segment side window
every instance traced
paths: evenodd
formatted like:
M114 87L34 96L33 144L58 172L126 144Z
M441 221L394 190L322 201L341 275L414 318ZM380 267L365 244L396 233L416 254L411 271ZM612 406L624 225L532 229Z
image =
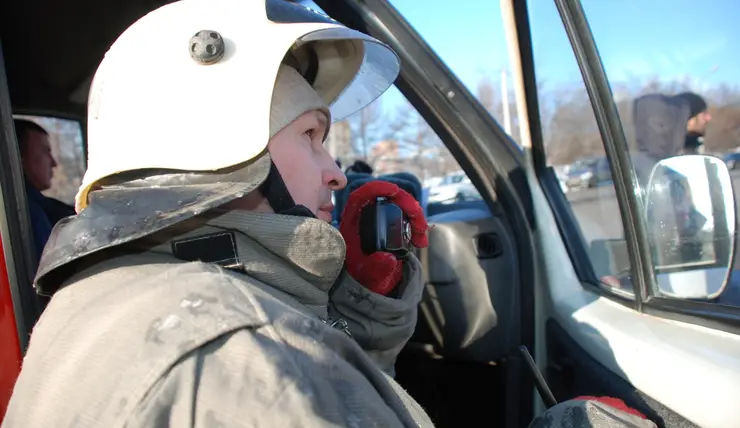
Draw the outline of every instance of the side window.
M450 153L438 139L435 134L394 87L378 100L375 106L367 108L348 119L346 125L335 124L331 135L342 135L340 146L329 146L344 166L356 159L366 160L380 172L411 172L424 183L430 203L449 204L457 201L480 200L480 195ZM475 1L467 7L449 7L449 2L441 0L428 0L421 9L417 0L389 0L393 5L425 40L511 136L514 141L518 141L519 133L511 75L507 68L509 63L505 34L502 25L491 25L492 22L502 22L499 2Z
M81 126L78 121L48 117L15 115L14 118L31 120L40 126L49 133L49 141L53 162L51 172L51 187L42 190L43 194L70 205L74 205L74 197L81 183L86 169L86 165ZM42 168L48 167L43 159L36 162L26 161L31 168L38 164Z
M661 297L706 301L740 307L740 289L736 266L736 221L737 205L732 203L732 188L737 186L737 174L727 172L725 165L734 167L735 155L740 149L740 68L735 47L740 40L735 18L740 12L740 4L733 2L707 2L696 8L688 0L623 3L583 0L583 6L610 83L627 140L634 173L640 185L657 286L650 294ZM554 8L550 2L536 2L541 13L553 14ZM621 23L631 22L627 32ZM600 196L599 204L605 203L605 197ZM700 154L712 157L689 156Z
M529 1L529 7L535 67L537 73L540 114L547 163L555 169L584 239L590 260L596 274L604 284L632 294L633 288L629 282L618 280L631 270L624 235L622 220L602 140L593 109L575 57L555 5L553 1Z
M450 2L443 0L426 0L423 7L419 7L418 0L389 0L393 5L425 40L457 77L497 121L516 144L520 145L520 130L517 116L513 81L509 66L508 49L502 19L500 3L495 1L477 0L469 0L464 7L450 7Z
M421 183L423 190L423 199L428 203L436 203L447 204L481 199L480 194L469 181L452 155L422 117L415 110L395 87L392 87L371 105L343 121L333 124L325 143L329 151L346 171L358 161L369 165L374 176L387 174L406 173L413 174Z

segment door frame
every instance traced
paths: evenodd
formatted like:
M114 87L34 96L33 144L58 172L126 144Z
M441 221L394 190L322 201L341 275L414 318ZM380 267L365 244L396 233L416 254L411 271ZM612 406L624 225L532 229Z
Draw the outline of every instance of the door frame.
M8 286L12 299L17 328L17 332L21 353L24 354L27 347L31 329L40 314L40 302L32 286L34 273L36 269L33 235L28 210L23 172L13 122L13 116L8 87L1 41L0 42L0 198L3 208L0 214L0 235L7 273Z
M526 1L502 0L514 9L523 79L520 90L526 94L526 109L532 140L531 162L528 166L537 212L537 247L547 247L549 254L542 254L544 277L538 282L537 301L536 361L541 368L548 367L547 355L543 349L547 341L545 325L551 320L558 324L575 345L632 389L622 398L636 408L640 402L664 421L680 417L702 426L725 426L727 422L740 418L740 409L732 404L732 398L740 394L740 336L733 324L740 314L737 308L712 307L713 320L707 314L712 303L690 302L651 296L654 278L641 209L641 200L633 190L636 185L627 145L606 74L585 16L580 0L554 0L572 47L593 108L609 160L633 270L635 297L631 298L598 283L580 235L580 228L551 168L547 166L540 124L533 52ZM702 395L685 394L686 390L701 391ZM701 355L696 355L695 349L705 349ZM544 409L539 403L537 411Z
M2 208L0 215L0 324L0 336L3 340L2 355L0 359L0 421L4 418L5 409L21 367L22 358L27 348L31 329L39 314L39 301L32 287L32 280L35 269L33 241L20 156L16 139L2 48L2 41L0 41L0 201Z
M582 245L583 240L577 223L551 169L547 165L540 125L536 76L526 1L500 0L512 4L515 11L520 60L523 65L523 81L532 146L532 162L538 181L553 209L559 228L580 278L584 278L592 290L643 313L678 321L682 321L740 335L740 310L710 302L688 301L655 295L651 290L657 289L646 224L642 215L644 211L641 198L633 189L639 188L626 139L608 79L580 0L554 0L570 42L592 105L609 163L622 222L635 292L633 296L611 287L605 286L598 280Z

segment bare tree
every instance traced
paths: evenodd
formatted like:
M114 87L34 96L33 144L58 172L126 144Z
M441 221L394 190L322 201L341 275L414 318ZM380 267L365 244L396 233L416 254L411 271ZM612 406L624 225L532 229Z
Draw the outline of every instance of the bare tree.
M725 152L740 147L740 105L727 105L723 106L710 108L709 112L713 117L708 127L705 137L705 146L707 152Z
M479 81L476 90L476 95L478 100L488 112L498 119L497 115L498 111L497 107L500 103L500 97L499 97L492 81L490 78L484 76Z
M493 117L502 128L505 129L504 121L505 117L504 109L508 109L511 128L511 137L517 145L521 144L520 137L519 122L517 112L516 98L513 90L507 90L508 93L505 101L501 86L501 80L494 80L488 76L483 76L478 82L476 90L476 96L478 100L483 106Z
M444 174L452 170L459 169L457 163L434 131L419 113L409 103L399 106L394 115L394 119L389 123L389 132L393 134L393 139L398 143L400 159L404 164L403 170L413 173L423 181L431 177Z
M347 119L351 129L351 138L354 151L359 159L363 160L373 167L375 160L372 154L372 147L381 141L393 138L394 131L394 127L383 113L381 101L382 100L378 99Z
M563 87L546 95L547 107L552 109L552 115L547 123L547 133L544 137L548 157L551 164L557 165L571 163L579 158L603 154L603 146L600 134L588 96L584 88L572 87Z
M552 112L546 120L545 115L541 114L548 159L551 164L567 164L581 158L603 155L603 142L596 123L593 108L581 81L577 86L560 85L555 91L540 91L540 110L544 106ZM722 85L714 90L700 94L707 100L712 118L705 136L705 147L708 152L720 152L740 147L740 89L726 85ZM633 78L612 86L624 132L631 150L635 150L633 107L634 100L640 96L652 93L671 95L691 90L691 83L688 79L667 81L653 76L645 78Z

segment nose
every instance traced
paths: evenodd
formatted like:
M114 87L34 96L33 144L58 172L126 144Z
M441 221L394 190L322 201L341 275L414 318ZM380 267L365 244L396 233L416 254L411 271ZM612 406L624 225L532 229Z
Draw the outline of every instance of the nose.
M52 168L54 168L58 166L58 164L55 159L53 155L50 155L51 165Z
M347 184L347 179L345 175L335 162L330 156L328 161L330 161L324 171L324 181L332 191L337 191L343 189Z

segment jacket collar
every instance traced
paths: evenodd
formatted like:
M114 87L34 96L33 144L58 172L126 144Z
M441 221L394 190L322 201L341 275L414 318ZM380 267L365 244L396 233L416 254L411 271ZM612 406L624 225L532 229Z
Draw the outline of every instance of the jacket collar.
M207 243L209 237L220 236L219 245L229 247L219 249L234 255L235 262L230 267L242 271L248 276L278 291L286 294L310 309L318 316L325 316L331 287L337 279L343 267L346 249L343 238L337 229L319 219L287 215L216 209L198 217L191 219L153 236L159 243L149 250L167 253L181 259L178 249L184 243L204 246L205 251L212 253Z

